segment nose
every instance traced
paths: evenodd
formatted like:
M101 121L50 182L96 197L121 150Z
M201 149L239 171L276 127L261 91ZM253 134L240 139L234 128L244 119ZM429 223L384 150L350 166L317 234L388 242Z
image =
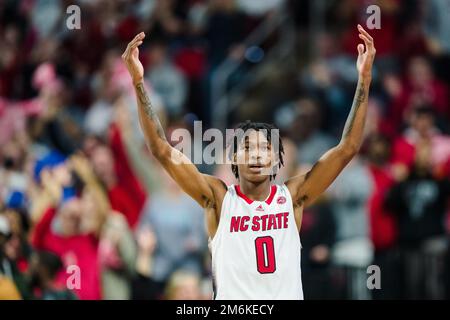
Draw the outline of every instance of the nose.
M253 162L259 162L262 158L261 154L260 154L259 150L252 150L254 151L250 152L250 160Z

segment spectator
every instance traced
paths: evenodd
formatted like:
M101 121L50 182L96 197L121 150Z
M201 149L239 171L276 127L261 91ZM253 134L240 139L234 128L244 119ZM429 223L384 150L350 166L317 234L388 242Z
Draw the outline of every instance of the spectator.
M108 52L103 60L102 67L96 75L94 79L94 83L96 91L96 96L97 98L85 114L84 125L88 133L98 136L104 136L107 134L107 130L113 119L113 104L119 93L115 89L112 82L113 76L113 66L118 56L113 52Z
M75 300L76 296L63 285L55 283L56 277L63 267L61 259L56 255L50 252L43 251L39 252L34 252L31 257L30 262L30 277L31 287L33 290L36 299L45 300Z
M370 240L370 235L368 219L369 215L366 204L373 188L370 172L367 166L360 157L355 157L342 173L329 188L329 192L330 200L333 205L332 209L334 218L336 222L336 242L332 250L332 262L344 269L346 281L344 297L352 299L368 299L368 292L365 285L367 278L366 273L366 269L373 257L373 249Z
M415 160L416 148L417 144L424 140L430 140L430 157L431 165L433 170L439 170L443 167L450 157L450 136L442 134L435 124L435 114L431 108L425 106L413 109L409 119L410 126L405 130L404 134L396 139L393 146L392 162L396 165L400 164L410 168L413 166Z
M76 197L69 197L68 199L64 199L62 204L57 208L48 208L41 219L36 226L32 238L32 243L35 249L49 251L59 256L63 262L64 269L57 276L57 283L65 284L69 275L64 271L69 266L74 265L78 266L80 271L81 281L84 285L73 290L80 299L101 299L100 272L98 265L98 241L93 234L84 234L82 220L82 207L80 199Z
M31 201L31 217L34 222L39 220L45 210L49 207L57 205L62 197L66 195L74 194L73 184L74 182L71 172L66 161L66 157L56 151L51 151L34 163L33 173L33 177L37 185L33 190Z
M296 101L294 105L294 121L291 126L290 131L290 135L296 143L298 150L298 161L304 165L308 164L311 165L317 161L322 155L334 145L334 139L326 134L320 131L320 120L321 114L318 105L312 100L307 98L303 98Z
M163 104L167 109L167 113L171 116L179 116L184 109L187 96L188 85L184 76L181 72L170 60L166 44L159 42L154 42L149 51L149 63L146 68L147 72L147 79L151 84L156 93L161 97Z
M10 260L14 262L21 273L25 273L27 270L29 256L32 250L28 241L29 219L26 207L26 201L24 195L19 192L13 192L8 198L8 200L5 204L3 214L8 219L11 231L9 239L5 245L5 254Z
M201 296L200 279L198 275L194 273L183 271L185 270L180 270L173 273L167 285L165 295L167 300L200 300Z
M448 0L429 0L424 7L424 17L425 17L423 26L425 31L429 37L430 45L435 49L434 52L441 53L450 53L450 38L448 20L446 15L449 5Z
M426 40L427 40L430 50L435 58L436 66L436 70L442 79L445 79L448 84L450 80L449 71L450 47L450 28L447 14L450 3L448 0L431 0L426 2L423 8L423 26L424 32L427 36Z
M406 78L402 85L402 89L399 91L397 96L392 97L392 102L390 108L390 120L395 128L401 128L401 126L411 111L418 107L426 105L433 109L438 116L448 121L449 118L448 109L449 102L448 87L435 77L433 69L427 59L419 56L411 59L408 64Z
M368 138L367 154L367 158L374 188L369 201L370 221L370 232L372 241L376 252L382 252L386 249L392 248L396 244L397 229L396 222L386 209L384 205L384 200L387 193L395 182L389 165L390 149L389 141L383 135L373 135Z
M116 125L112 125L110 129L111 139L111 148L107 145L95 140L88 140L86 144L87 152L93 165L94 170L103 185L105 186L112 209L123 214L126 218L130 227L134 228L139 219L146 197L144 190L140 182L135 175L131 167L121 135Z
M176 185L174 181L165 173L161 172L162 179L159 192L153 194L152 200L147 203L140 224L142 226L151 226L155 233L158 243L154 256L153 275L155 280L163 282L167 281L171 273L180 268L187 270L196 274L201 274L203 255L205 251L206 243L206 232L203 219L203 214L200 207Z
M244 22L245 22L243 14L237 10L234 0L214 0L210 2L209 15L206 25L205 35L209 46L209 60L212 67L213 68L219 65L232 51L234 49L238 48L244 37ZM217 37L218 33L222 36Z
M143 226L138 232L137 236L138 250L138 254L136 262L136 275L132 282L132 298L138 300L150 300L161 299L163 296L163 284L154 280L153 277L153 256L156 245L156 236L149 226Z
M332 280L331 253L332 248L335 242L336 228L335 219L328 203L321 203L310 208L304 211L302 218L302 227L300 232L300 236L302 244L302 266L303 288L306 299L331 299L337 296L332 288L336 287Z
M103 299L112 300L118 300L130 299L131 295L131 280L134 276L136 255L136 248L133 235L124 216L117 212L111 210L107 196L97 180L89 163L85 157L78 155L71 158L71 163L76 173L80 176L83 181L84 185L81 199L83 211L82 221L83 225L83 232L93 234L98 240L98 254L101 277L101 288Z
M398 228L396 219L385 206L385 199L390 189L395 182L391 167L389 163L390 151L390 144L387 138L379 134L374 134L368 137L367 146L367 158L373 186L373 190L368 203L369 209L370 235L374 250L374 260L373 264L379 266L383 273L383 290L373 290L373 299L397 299L400 297L398 281L398 259L397 240Z
M24 278L18 269L16 263L9 258L6 253L5 248L6 245L11 236L10 224L7 218L0 214L0 294L5 296L8 299L25 299L31 297Z
M444 291L440 280L444 271L441 267L446 248L444 217L450 191L450 185L447 179L437 179L433 177L432 169L430 143L424 139L417 146L414 165L405 180L393 186L386 199L387 206L398 219L399 233L398 239L402 257L402 278L403 298L418 299L436 299L443 298Z

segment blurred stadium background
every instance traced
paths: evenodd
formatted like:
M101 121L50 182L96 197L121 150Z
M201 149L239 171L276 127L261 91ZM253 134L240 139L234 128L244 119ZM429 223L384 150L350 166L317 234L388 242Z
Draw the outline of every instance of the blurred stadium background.
M204 128L229 128L246 119L276 123L284 136L286 165L276 180L307 170L323 152L337 142L351 104L356 84L357 23L366 25L368 5L376 4L381 8L381 30L369 30L375 40L377 54L370 96L366 135L362 151L315 206L305 210L301 232L303 280L306 299L448 299L450 295L448 235L449 231L450 125L449 85L450 81L450 0L339 0L119 0L115 1L97 0L0 0L0 299L210 299L212 291L210 261L201 207L180 191L148 154L137 120L136 105L131 83L120 57L129 39L142 30L148 35L140 53L152 99L168 135L177 127L191 130L195 120L201 120ZM66 8L74 3L81 8L81 30L68 30ZM381 290L367 290L367 266L375 264L381 271ZM202 171L219 176L228 183L234 182L229 166L200 165Z

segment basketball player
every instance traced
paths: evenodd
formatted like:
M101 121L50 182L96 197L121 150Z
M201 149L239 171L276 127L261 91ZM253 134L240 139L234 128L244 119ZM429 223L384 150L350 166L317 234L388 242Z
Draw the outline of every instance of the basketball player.
M228 186L216 177L200 173L188 158L169 144L144 86L144 69L139 60L139 48L146 35L140 32L128 45L122 56L133 81L138 104L140 124L151 152L180 187L204 208L211 248L215 290L214 299L303 299L301 280L300 257L301 246L299 236L303 209L313 203L329 186L359 150L363 137L372 67L375 51L373 38L358 24L359 37L365 43L357 46L358 56L356 64L359 77L354 100L339 144L324 154L307 174L290 178L282 185L272 184L274 175L264 173L275 164L283 165L283 150L280 137L276 137L279 147L273 149L273 126L267 124L247 122L240 126L246 135L235 136L231 150L232 158L246 160L232 163L233 172L240 184Z

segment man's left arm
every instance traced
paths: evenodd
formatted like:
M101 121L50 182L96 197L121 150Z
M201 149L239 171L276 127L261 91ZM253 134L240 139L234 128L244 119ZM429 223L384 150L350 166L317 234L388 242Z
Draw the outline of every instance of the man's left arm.
M357 68L359 77L355 95L351 109L345 125L341 140L339 144L325 153L306 175L293 177L286 182L296 205L306 206L312 204L331 184L351 160L358 152L363 139L364 126L366 118L369 88L371 81L371 76L372 66L376 50L375 50L373 38L358 24L359 36L364 42L364 45L359 43L358 48Z

